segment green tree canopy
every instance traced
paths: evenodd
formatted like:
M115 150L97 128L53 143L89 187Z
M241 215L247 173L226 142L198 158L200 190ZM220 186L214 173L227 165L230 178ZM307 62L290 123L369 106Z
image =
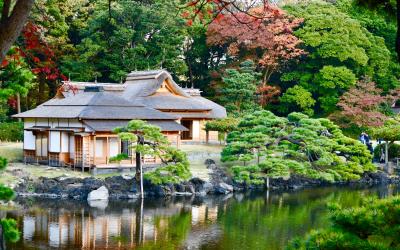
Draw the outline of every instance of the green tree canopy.
M143 157L144 155L156 157L162 160L163 166L157 168L155 171L146 174L143 176L155 184L168 183L178 183L188 179L191 176L189 168L189 163L185 153L170 145L169 141L161 132L159 127L151 125L144 121L140 120L131 120L126 127L119 127L114 129L114 132L117 133L121 140L130 142L130 146L135 152L139 152ZM115 161L120 161L128 155L124 154L121 154L114 158ZM139 142L138 138L142 139L142 143L137 143Z
M178 75L185 73L187 69L182 54L182 49L186 34L185 23L182 17L173 12L176 8L175 1L158 0L144 3L137 1L113 1L111 10L107 3L98 3L92 15L88 20L88 25L81 33L81 42L77 46L80 57L78 62L73 61L65 63L64 67L65 73L75 73L74 79L92 80L96 75L100 81L120 81L129 71L152 69L163 67Z
M301 86L297 85L287 89L287 90L280 99L280 101L282 104L282 108L285 109L285 112L290 111L294 111L299 110L306 114L311 115L313 115L314 112L313 107L316 101L313 98L311 93L307 90Z
M245 165L232 167L236 182L263 183L266 176L287 176L292 173L333 181L358 179L366 171L375 171L375 166L371 163L372 157L367 148L358 141L344 136L338 127L327 119L313 119L301 113L291 113L287 118L279 117L268 111L258 111L243 117L239 123L238 128L230 133L227 138L227 145L222 152L222 161L242 161Z
M336 104L339 100L340 96L351 87L355 85L357 79L364 75L368 75L380 85L389 85L393 87L394 83L387 84L384 80L385 76L391 74L389 69L390 57L390 53L386 46L383 38L374 35L361 25L359 21L352 18L347 14L341 11L331 3L317 2L310 2L308 3L292 5L286 7L287 11L297 17L304 18L303 26L298 29L295 33L302 41L308 54L304 61L296 67L292 72L284 74L281 78L281 80L290 84L298 84L313 94L313 98L317 101L315 108L318 112L330 113L336 109Z
M235 69L228 69L225 71L225 75L222 79L223 81L223 85L220 91L221 95L221 102L226 108L228 112L231 112L236 114L250 110L252 110L257 106L256 101L257 80L258 74L253 70L251 66L255 64L251 61L244 61L240 66L239 70Z
M394 197L389 199L379 200L373 200L369 199L364 201L359 207L351 208L343 208L335 204L330 206L331 214L331 220L333 223L328 229L312 232L303 239L297 239L291 242L288 249L304 250L305 249L343 249L354 250L363 249L380 250L399 249L400 245L400 240L398 236L400 233L400 197Z

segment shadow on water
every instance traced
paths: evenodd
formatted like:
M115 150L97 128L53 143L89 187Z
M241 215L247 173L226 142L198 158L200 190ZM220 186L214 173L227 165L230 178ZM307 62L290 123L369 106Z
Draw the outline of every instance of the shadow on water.
M92 204L93 208L85 202L66 200L50 200L30 199L16 200L20 208L1 212L17 219L22 234L20 242L8 245L9 249L242 249L282 249L292 237L303 235L313 229L324 228L329 222L326 204L336 202L345 206L353 206L359 204L363 198L376 196L382 198L399 194L400 188L395 186L383 186L385 187L362 188L358 187L346 188L333 187L301 190L292 192L270 192L239 194L201 198L173 197L166 199L127 201Z

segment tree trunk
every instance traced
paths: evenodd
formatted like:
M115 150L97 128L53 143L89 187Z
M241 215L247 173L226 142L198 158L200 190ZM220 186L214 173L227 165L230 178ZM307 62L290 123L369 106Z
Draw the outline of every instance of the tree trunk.
M396 11L397 27L396 42L396 46L397 58L400 63L400 0L396 0Z
M389 168L388 163L388 158L389 160L388 153L388 147L389 149L388 144L390 142L386 141L385 146L385 166L387 173L388 171L388 166Z
M135 176L137 181L140 182L140 177L141 161L141 153L136 151L136 174Z
M194 88L194 82L192 68L190 61L189 62L188 58L186 58L186 62L188 66L189 80L191 87L192 88Z
M142 198L144 197L143 190L143 181L142 164L141 153L137 151L136 152L136 179L139 183L141 195L141 199ZM144 143L144 139L142 136L138 136L137 144L143 145Z
M11 13L9 13L9 7L7 10L3 9L2 13L2 17L0 23L0 63L4 60L7 53L10 49L13 44L18 37L24 26L28 18L30 12L33 6L34 0L18 0L15 4L13 9ZM11 0L4 0L4 6L10 6Z
M38 89L37 104L38 105L42 104L44 101L45 85L45 80L43 78L39 76L39 85Z
M0 250L5 250L6 248L5 243L5 239L3 231L3 228L1 224L0 225Z

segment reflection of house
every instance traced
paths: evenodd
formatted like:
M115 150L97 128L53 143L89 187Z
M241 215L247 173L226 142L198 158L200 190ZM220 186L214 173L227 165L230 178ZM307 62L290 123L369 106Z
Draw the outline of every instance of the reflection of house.
M66 163L87 167L109 164L109 158L123 152L130 154L127 148L127 143L120 141L116 135L112 133L114 127L126 125L129 120L136 119L141 119L159 127L172 143L178 146L182 140L200 142L208 140L217 140L217 135L211 132L207 134L203 128L206 121L212 119L226 117L225 108L200 96L200 90L180 88L173 80L170 74L162 69L156 71L147 71L133 72L128 75L125 84L68 82L68 89L50 100L34 109L18 114L13 117L24 118L24 149L25 159L29 161L42 161L51 165L58 165ZM122 164L133 165L135 161L132 157L128 160Z

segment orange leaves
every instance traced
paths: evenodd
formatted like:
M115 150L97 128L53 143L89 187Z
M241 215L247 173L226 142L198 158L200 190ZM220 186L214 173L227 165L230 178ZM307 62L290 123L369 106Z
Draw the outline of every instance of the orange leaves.
M71 92L75 95L80 90L74 85L70 84L70 82L69 81L65 81L57 90L56 97L63 97L63 92Z
M278 97L281 91L280 90L278 87L269 85L262 85L257 88L258 100L259 104L263 107L264 107L269 103L276 101L277 101L277 97Z
M257 8L250 10L255 16L244 13L237 13L221 16L218 21L210 24L207 33L207 43L210 45L227 45L229 54L235 56L241 51L246 51L249 53L257 54L257 50L264 50L264 55L260 58L260 64L273 64L277 63L281 60L288 60L299 56L305 52L296 48L301 42L299 39L292 34L293 29L297 27L301 23L296 19L292 20L287 17L281 9L274 7L269 6L262 8ZM262 16L262 18L256 18L256 16Z

